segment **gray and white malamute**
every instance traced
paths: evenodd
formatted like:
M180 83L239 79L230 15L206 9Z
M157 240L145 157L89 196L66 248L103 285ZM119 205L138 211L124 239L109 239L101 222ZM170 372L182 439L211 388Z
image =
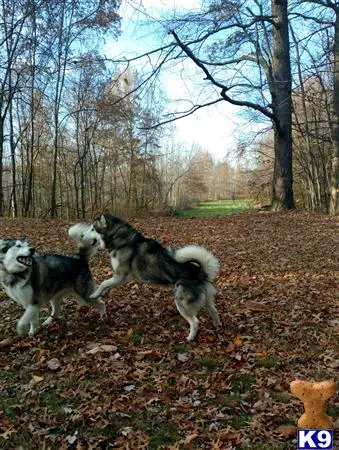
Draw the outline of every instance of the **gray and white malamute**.
M91 227L83 233L83 239L91 242L94 238L101 242L101 247L108 249L114 274L110 279L105 280L91 296L94 300L99 297L112 287L127 281L134 280L142 282L151 282L173 286L176 306L182 317L186 319L191 327L187 340L192 341L197 334L199 322L196 315L203 306L211 315L215 328L221 325L214 301L217 291L212 282L219 269L219 263L215 256L204 248L197 246L189 246L176 250L168 250L157 241L145 237L130 225L122 220L108 213L104 213L94 220Z
M61 311L61 303L64 295L74 294L82 305L93 306L100 311L102 317L105 313L105 303L99 298L90 300L90 295L94 292L95 286L88 263L89 258L97 252L100 243L97 239L81 241L82 234L88 229L88 225L76 224L69 229L69 235L78 242L78 251L72 256L68 256L52 254L40 254L30 247L26 239L0 239L0 281L8 296L17 303L23 306L25 310L17 325L17 331L19 335L23 335L29 326L29 336L33 336L38 328L39 311L42 306L51 303L51 314L42 324L48 326Z

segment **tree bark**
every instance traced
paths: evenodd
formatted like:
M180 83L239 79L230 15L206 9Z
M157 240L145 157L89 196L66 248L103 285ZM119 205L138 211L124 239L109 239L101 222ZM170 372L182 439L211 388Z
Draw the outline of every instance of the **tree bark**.
M3 182L3 156L4 136L4 121L3 117L0 116L0 216L3 216L4 212L4 201Z
M274 18L273 35L273 49L274 57L272 67L272 75L274 88L272 94L272 106L273 112L277 119L277 123L274 123L275 160L273 178L272 207L275 211L294 209L293 188L292 163L292 112L291 89L291 77L289 41L287 8L288 4L288 0L272 0L272 14Z
M333 129L333 138L334 150L332 160L331 182L330 203L330 216L339 215L339 7L336 7L335 11L336 15L335 27L334 50L334 106Z
M15 153L16 149L16 145L14 135L14 129L13 106L13 97L9 105L9 139L11 159L12 179L12 185L11 202L10 209L12 217L18 217L17 202L16 178L16 157ZM9 82L11 93L14 88L12 82L12 71L10 71L9 78Z

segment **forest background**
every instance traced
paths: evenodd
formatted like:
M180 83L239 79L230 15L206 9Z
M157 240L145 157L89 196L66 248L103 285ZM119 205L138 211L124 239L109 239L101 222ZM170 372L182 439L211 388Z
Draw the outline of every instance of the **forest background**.
M336 214L338 210L338 102L336 98L338 79L338 5L330 0L294 1L287 2L253 1L236 2L221 0L199 1L189 8L170 8L165 1L157 17L147 2L123 2L108 0L62 1L2 0L0 13L0 215L67 219L86 217L106 208L124 215L167 213L192 206L198 201L226 199L253 199L257 205L273 205L274 209L282 210L297 207L305 210ZM176 120L221 102L235 105L238 116L254 125L254 131L238 134L233 143L225 143L224 156L218 157L197 143L190 144L177 140ZM154 47L135 57L107 56L108 44L121 37L126 4L136 10L154 33ZM170 101L161 82L161 76L170 70L181 71L182 80L201 83L192 98Z

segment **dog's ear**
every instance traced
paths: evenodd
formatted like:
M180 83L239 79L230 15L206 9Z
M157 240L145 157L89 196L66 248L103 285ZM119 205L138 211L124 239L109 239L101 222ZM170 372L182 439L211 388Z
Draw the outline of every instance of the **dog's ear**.
M99 221L100 226L104 229L106 229L107 225L107 222L104 214L101 214Z
M0 252L4 254L7 252L10 247L11 246L7 244L5 240L1 239L0 240Z

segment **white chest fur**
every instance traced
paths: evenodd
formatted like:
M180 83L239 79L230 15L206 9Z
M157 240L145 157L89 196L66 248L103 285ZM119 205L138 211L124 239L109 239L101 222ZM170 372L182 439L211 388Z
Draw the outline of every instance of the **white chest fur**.
M119 265L119 259L115 256L114 258L111 253L111 264L114 272L115 271L118 269Z
M32 303L33 291L32 287L24 280L18 282L12 286L6 285L3 284L4 289L8 296L14 301L18 304L21 305L26 308L26 307Z

